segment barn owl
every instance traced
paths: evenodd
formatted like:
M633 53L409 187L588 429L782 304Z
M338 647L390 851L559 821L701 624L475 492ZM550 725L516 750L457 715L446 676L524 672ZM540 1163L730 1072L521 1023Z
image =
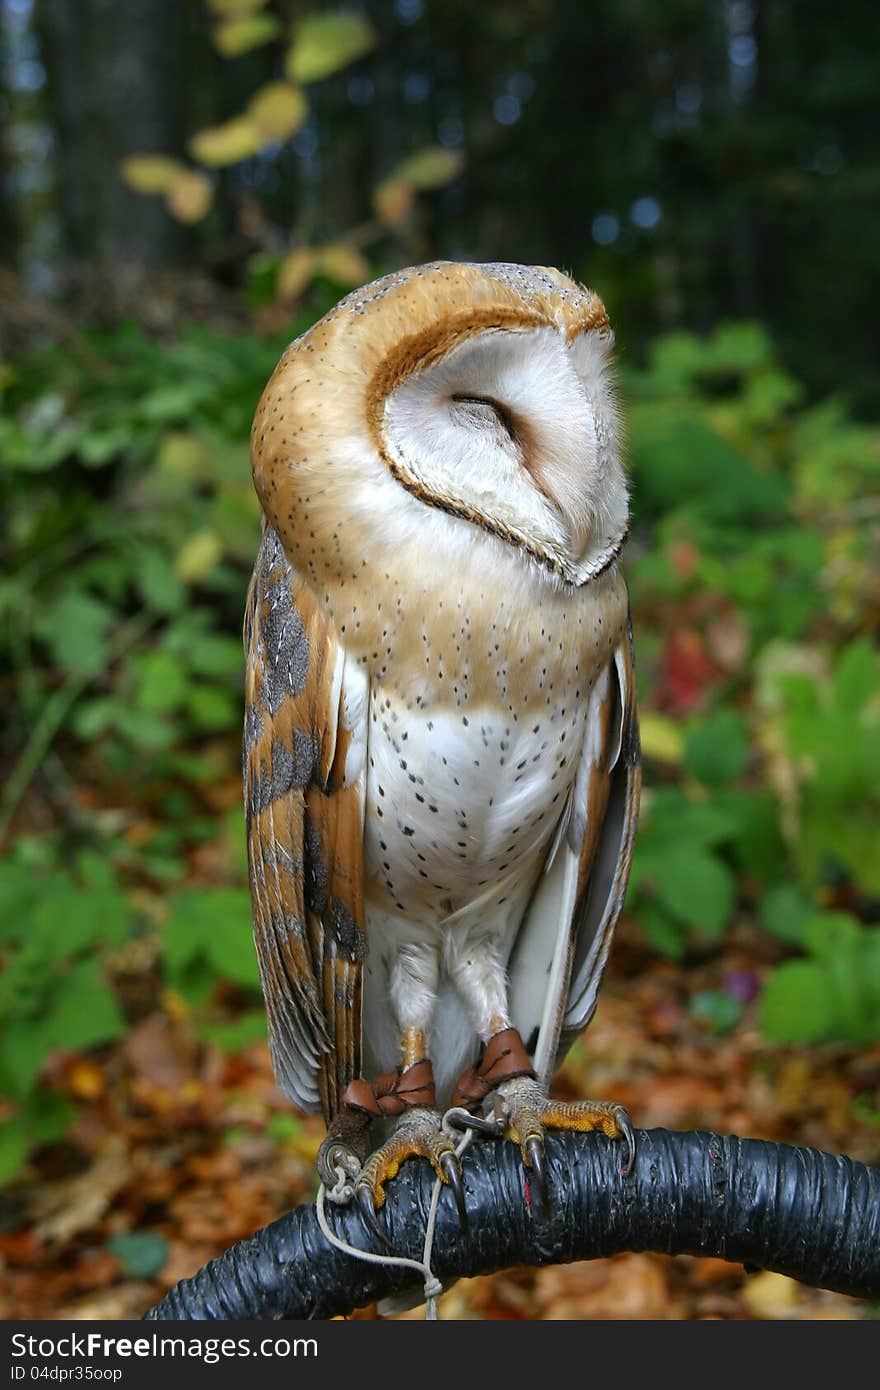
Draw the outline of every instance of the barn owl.
M460 1168L440 1117L449 1104L499 1116L540 1193L544 1184L543 1141L546 1128L599 1129L632 1147L632 1130L623 1108L608 1102L556 1103L547 1092L555 1066L592 1016L630 866L640 787L638 730L627 591L618 561L628 528L628 494L619 454L608 318L600 299L554 269L504 264L435 263L395 273L351 294L285 351L258 405L252 431L253 477L265 519L245 619L246 705L243 765L253 919L274 1067L281 1088L302 1111L322 1110L329 1129L318 1160L323 1177L345 1171L373 1231L386 1184L409 1157L427 1157L467 1217ZM370 1122L395 1121L390 1133L370 1152Z

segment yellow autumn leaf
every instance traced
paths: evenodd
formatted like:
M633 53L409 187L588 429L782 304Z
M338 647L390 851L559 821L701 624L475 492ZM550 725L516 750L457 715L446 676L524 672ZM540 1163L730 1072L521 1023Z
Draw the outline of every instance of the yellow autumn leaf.
M236 18L253 14L266 4L268 0L207 0L208 9L221 18Z
M679 725L667 717L651 712L643 712L640 717L641 746L644 754L660 762L678 766L682 761L684 744L682 731Z
M230 58L236 57L276 38L279 32L279 23L273 15L257 14L223 20L215 27L212 35L214 46L223 57Z
M288 254L281 263L276 284L276 296L283 300L294 300L303 292L313 277L315 266L315 254L311 248L301 247Z
M290 1146L294 1152L304 1159L311 1165L315 1165L322 1141L321 1135L304 1132L292 1140Z
M206 165L218 167L235 163L256 153L261 143L260 133L256 126L245 117L238 117L219 126L205 129L197 133L190 142L190 148L193 155Z
M395 178L389 178L380 183L374 190L372 200L376 216L384 226L393 228L405 221L411 210L414 200L413 190L409 184Z
M789 1319L796 1317L803 1287L789 1277L772 1271L763 1271L749 1278L742 1291L742 1300L755 1318L774 1320Z
M142 194L158 194L166 192L173 180L186 171L185 166L175 159L160 155L133 155L122 160L119 167L121 176L128 186Z
M174 179L167 191L164 198L170 211L179 221L190 224L200 221L209 210L213 197L213 185L204 173L194 170L185 170Z
M306 16L298 26L294 40L288 52L285 66L287 74L296 82L310 83L328 76L368 53L375 45L376 37L372 26L365 16L353 13Z
M210 465L211 456L207 445L199 436L184 430L174 430L166 433L160 444L157 459L159 467L162 471L181 478L194 479L204 476Z
M214 531L203 530L195 533L185 542L178 552L175 561L175 571L179 578L189 583L195 582L203 578L214 569L222 554L222 544L220 538Z
M273 82L258 91L250 102L244 118L258 130L261 142L287 138L298 130L308 115L308 102L303 92L291 84L283 82Z
M399 165L394 172L393 178L404 182L416 190L425 190L444 186L455 178L463 165L463 155L460 151L443 148L439 146L428 146L410 156Z
M329 244L319 249L317 256L317 267L323 274L343 287L354 288L363 284L371 278L371 269L369 263L361 251L355 247L340 242Z

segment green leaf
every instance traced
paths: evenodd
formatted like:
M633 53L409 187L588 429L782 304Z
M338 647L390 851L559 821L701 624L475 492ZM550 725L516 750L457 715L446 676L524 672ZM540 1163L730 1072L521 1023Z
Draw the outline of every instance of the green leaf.
M691 725L685 736L685 768L688 773L706 786L723 786L739 777L745 769L749 756L749 745L746 727L742 718L732 710L723 710L710 718Z
M639 907L638 917L639 923L647 941L658 954L673 959L680 959L684 956L686 943L684 929L680 924L652 903L645 903Z
M833 961L839 957L841 953L852 953L858 949L863 930L857 921L847 914L841 913L823 912L814 914L805 921L803 929L804 944L811 954L821 959Z
M252 936L250 900L246 889L216 889L203 891L188 890L177 896L164 932L164 956L174 978L200 960L209 963L217 979L226 979L255 991L259 990L259 978Z
M416 152L403 161L395 170L393 178L419 191L424 191L445 186L457 176L464 164L462 152L437 146L429 146Z
M781 832L778 807L771 793L765 790L747 791L741 788L732 788L716 793L716 800L737 817L737 828L730 841L730 848L739 871L766 880L774 879L788 870L790 857Z
M119 732L137 747L150 751L157 751L168 748L173 744L177 735L177 728L171 719L149 711L118 706L115 713L114 723Z
M168 614L180 611L185 604L187 593L186 587L174 571L169 554L157 548L145 548L137 554L134 574L135 584L146 606L157 613Z
M22 936L27 930L32 904L39 890L39 884L33 873L26 865L12 861L0 862L0 942Z
M114 461L130 447L131 439L131 426L127 425L115 426L102 431L86 432L81 437L78 444L78 456L87 467L102 467Z
M127 934L130 917L128 904L123 894L115 888L83 888L73 886L45 894L37 905L32 917L31 927L36 937L55 953L58 959L75 956L94 944L115 945L121 942Z
M650 350L650 383L658 392L671 393L685 389L695 381L703 368L705 357L705 344L692 334L683 332L664 335L655 341Z
M50 1053L58 1048L75 1051L104 1043L124 1034L125 1025L111 988L103 979L97 961L91 960L72 965L63 975L56 975L46 982L43 1005L38 1016L10 1018L6 1021L0 1041L0 1059L14 1083L17 1094L26 1094L39 1074Z
M693 801L678 787L661 787L646 800L642 826L637 844L637 853L648 844L663 851L687 844L697 849L707 849L730 843L740 831L740 811L718 798L702 802Z
M835 702L840 710L852 715L858 714L880 687L880 663L873 645L866 640L860 639L850 644L841 655L834 676Z
M169 1253L169 1246L164 1236L157 1232L129 1232L112 1235L107 1242L107 1249L119 1262L125 1275L132 1279L149 1279L157 1275L167 1260Z
M759 918L764 929L776 938L794 945L804 945L804 929L807 921L815 909L811 901L796 884L776 884L766 892L761 901L759 909Z
M828 978L820 963L813 961L791 961L779 966L768 981L761 996L760 1013L762 1029L771 1040L782 1043L813 1043L827 1040L834 1035L835 1019Z
M279 25L275 16L263 14L228 19L217 25L213 32L213 40L216 48L226 59L239 56L274 39L279 34Z
M285 1111L279 1111L272 1115L265 1129L266 1136L276 1143L283 1143L302 1139L304 1129L302 1122L297 1116Z
M265 1041L267 1033L266 1013L261 1009L246 1012L230 1023L203 1025L199 1031L206 1040L215 1044L228 1053L234 1053L255 1042Z
M195 583L201 581L213 571L222 557L223 547L221 538L212 530L207 528L192 533L181 547L175 559L175 571L179 578L187 583Z
M112 726L118 706L117 700L113 697L108 696L80 702L75 709L72 718L72 727L79 738L86 742L92 741Z
M73 588L66 592L50 606L36 625L38 633L47 643L56 661L70 674L80 676L94 675L106 668L108 657L108 633L114 617L113 610L106 604L85 591Z
M21 1172L32 1149L39 1145L51 1143L59 1138L67 1128L73 1116L73 1109L63 1097L47 1089L39 1088L23 1096L18 1113L0 1124L0 1188L17 1178Z
M721 324L705 347L704 356L704 370L748 374L767 367L772 361L772 345L766 328L759 322L740 321Z
M710 517L715 521L742 525L785 516L789 484L780 475L762 471L743 448L731 442L693 405L672 401L634 402L630 414L633 466L635 477L634 499L636 516L653 519L656 515L684 508L701 517Z
M137 664L136 673L138 684L136 699L138 709L152 714L163 715L179 707L186 698L188 686L186 675L180 661L166 651L154 650L143 655Z
M655 882L658 899L671 915L707 936L718 936L728 922L733 907L735 892L733 876L727 866L714 856L690 848L684 843L670 851L658 861L655 871Z
M205 684L191 684L187 692L187 709L197 728L210 732L228 730L238 726L241 719L241 709L239 701L226 690Z
M52 1043L43 1020L30 1018L22 1018L6 1022L0 1042L0 1060L15 1096L25 1097L35 1083L52 1048Z
M119 882L115 868L106 855L92 849L83 849L77 853L75 860L76 877L88 888L102 890L115 890Z
M4 1186L17 1177L24 1166L30 1149L30 1133L26 1118L20 1114L0 1123L0 1186Z
M56 1092L39 1086L27 1097L26 1112L32 1143L46 1144L54 1142L67 1130L75 1114L75 1109L67 1099Z
M223 635L210 633L197 633L187 642L186 649L189 663L193 670L203 675L219 677L231 675L238 676L243 668L241 644L237 639Z
M125 1034L126 1027L111 986L105 979L96 960L88 960L74 966L59 979L54 988L49 1012L43 1023L48 1049L55 1046L72 1052L103 1044Z
M695 993L691 998L689 1011L693 1017L708 1024L712 1033L720 1036L731 1032L738 1022L742 1013L742 1005L740 1001L724 991L707 990Z

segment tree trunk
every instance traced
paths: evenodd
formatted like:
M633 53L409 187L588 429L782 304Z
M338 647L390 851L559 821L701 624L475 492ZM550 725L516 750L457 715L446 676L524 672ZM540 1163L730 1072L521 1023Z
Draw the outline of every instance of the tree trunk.
M176 0L89 0L40 0L36 21L46 68L55 138L55 170L63 261L68 269L93 268L100 272L164 268L184 260L189 232L173 220L159 198L142 196L128 189L119 176L119 162L130 153L159 153L180 156L185 147L185 44L189 5Z

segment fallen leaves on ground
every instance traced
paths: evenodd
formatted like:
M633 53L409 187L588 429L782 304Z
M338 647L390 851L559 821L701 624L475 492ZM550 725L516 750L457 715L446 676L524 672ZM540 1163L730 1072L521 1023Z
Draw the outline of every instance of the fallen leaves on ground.
M77 1106L78 1118L65 1143L39 1153L25 1178L0 1197L0 1317L123 1318L138 1316L172 1286L225 1249L315 1193L314 1157L324 1129L319 1118L295 1115L274 1084L266 1046L256 1043L230 1056L196 1039L188 1022L168 1002L140 1019L126 1038L97 1055L59 1057L50 1079ZM753 1002L746 1002L737 1027L720 1036L692 1005L694 998L762 975L761 939L744 928L710 955L682 964L659 960L640 946L633 928L623 926L594 1023L569 1056L555 1086L560 1095L610 1097L627 1104L638 1126L706 1129L804 1143L876 1163L880 1157L880 1129L876 1126L880 1049L834 1047L799 1049L767 1046L757 1029ZM613 1258L459 1281L441 1300L440 1317L498 1319L848 1319L871 1314L859 1301L803 1286L778 1274L754 1273L717 1259L627 1253ZM373 1307L358 1316L378 1317Z

